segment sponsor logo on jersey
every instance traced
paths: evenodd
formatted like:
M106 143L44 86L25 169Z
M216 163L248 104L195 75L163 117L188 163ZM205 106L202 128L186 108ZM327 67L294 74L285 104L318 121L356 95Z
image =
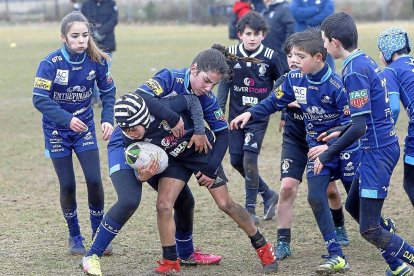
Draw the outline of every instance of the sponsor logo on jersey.
M240 69L241 67L241 66L238 62L234 67L234 69Z
M293 88L295 96L296 99L299 104L307 104L307 88L305 87L294 86L291 88Z
M57 84L62 85L68 85L69 71L70 70L64 70L58 69L56 74L54 82Z
M348 162L345 167L345 170L349 172L352 171L354 171L354 166L353 162Z
M75 71L83 69L82 68L82 66L77 66L79 67L72 67L72 71Z
M332 102L331 98L327 95L324 95L321 100L322 103L331 103Z
M350 115L350 112L349 105L345 105L343 109L344 116L345 115Z
M53 95L53 99L57 101L67 101L74 102L83 101L91 97L92 93L92 89L86 90L86 87L82 86L76 86L74 87L70 87L65 91L67 92L54 92Z
M356 107L356 108L360 108L364 106L368 101L368 92L366 89L362 89L364 90L353 91L349 93L350 103L350 105Z
M164 121L161 121L158 128L162 128L161 127L166 131L168 132L172 129L171 128L167 122L168 121L162 120Z
M55 63L59 61L62 61L63 60L61 56L56 56L52 58L52 62Z
M284 92L282 90L282 85L278 86L275 90L275 92L274 92L277 99L281 99L284 95Z
M107 83L113 83L113 78L110 72L108 71L106 74L106 79Z
M243 81L246 86L254 86L255 82L254 79L250 78L244 78L244 79Z
M268 64L261 63L257 65L259 65L259 76L264 76L267 70L268 65L269 66Z
M217 109L219 110L214 111L215 118L218 120L226 121L226 119L224 115L222 110L221 109Z
M244 86L242 87L235 85L234 84L233 89L235 92L252 93L263 94L268 92L268 88L264 87L263 88L257 87L246 87Z
M34 84L34 88L37 88L45 90L50 91L52 85L52 81L38 77L36 77L35 80Z
M88 75L86 79L89 80L95 79L96 77L96 72L93 70L91 70Z
M177 83L182 84L184 83L184 78L177 77L175 78Z
M257 104L258 104L258 98L254 97L244 96L242 96L242 104L245 106L253 106Z
M170 155L174 157L176 157L184 151L187 147L188 143L187 141L183 141L183 142L179 144L176 148L173 149L173 151L169 152Z
M159 95L163 93L163 89L159 83L155 80L153 79L150 79L144 83L155 93L153 94Z
M161 140L161 145L165 148L169 148L173 146L177 145L178 138L173 135L174 134L170 134L166 136Z

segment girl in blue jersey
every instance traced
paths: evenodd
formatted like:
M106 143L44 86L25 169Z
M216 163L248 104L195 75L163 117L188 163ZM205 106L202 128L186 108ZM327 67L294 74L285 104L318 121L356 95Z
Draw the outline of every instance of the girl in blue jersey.
M394 124L396 124L400 110L400 99L409 117L408 129L408 133L405 139L404 154L404 175L403 186L413 206L414 206L414 104L414 58L408 55L411 50L411 46L407 32L403 28L393 28L387 29L380 34L378 40L378 45L380 52L380 56L381 60L385 66L384 72L384 76L386 80L386 86L390 102Z
M194 156L181 162L175 172L184 176L177 179L162 179L158 188L157 210L158 226L160 234L160 238L163 248L163 260L157 270L163 270L176 265L177 256L174 235L174 223L172 208L179 192L194 172L199 184L208 188L219 208L231 217L249 237L261 260L265 272L272 272L277 270L277 263L271 246L257 229L246 210L233 201L227 190L225 175L221 170L221 164L229 143L228 126L225 118L215 96L211 91L226 75L228 70L226 59L234 59L240 62L252 62L256 59L249 57L238 57L228 52L224 54L217 49L223 50L224 46L214 45L214 49L204 50L195 57L190 68L178 69L163 69L136 90L141 95L149 95L159 98L180 94L184 95L193 94L197 96L202 106L204 117L215 137L213 148L208 152L208 146L197 146L196 139L192 138L188 144L181 144L177 151L182 151L191 146L194 140L196 152L205 152L208 162L202 166L192 161ZM183 232L182 240L185 236Z
M45 155L51 159L59 180L60 188L60 203L69 231L69 253L85 255L84 239L81 234L77 216L76 185L72 157L72 153L75 152L83 170L87 186L91 225L93 238L104 214L104 194L100 171L99 157L93 111L91 104L92 89L96 80L101 93L103 107L101 115L101 128L103 140L109 140L113 130L113 108L115 100L115 86L107 65L108 55L98 48L90 34L90 27L88 21L81 13L73 12L64 17L61 23L61 36L63 47L53 52L41 61L36 74L33 92L33 104L43 115L43 130L45 138ZM112 249L110 245L107 250L108 255Z
M218 88L218 98L220 107L225 111L229 90L230 94L229 114L228 119L230 121L250 107L258 103L269 95L273 87L273 82L283 74L277 53L262 44L264 38L268 29L267 23L261 15L256 12L251 12L242 17L238 24L238 33L241 43L230 47L229 52L240 57L254 57L260 59L259 63L232 61L229 65L232 71L231 81L221 81ZM258 226L259 218L256 214L256 202L258 191L263 198L264 206L263 220L271 220L275 214L275 208L278 201L279 195L269 187L259 175L258 166L258 158L269 120L269 116L248 124L245 129L238 129L230 131L230 140L233 142L229 144L230 164L245 178L245 208Z
M399 159L400 150L396 133L391 117L391 110L388 103L388 97L383 74L375 62L358 48L358 32L353 18L348 14L341 12L330 16L324 20L321 27L324 44L330 54L336 59L344 59L344 67L342 73L343 80L348 96L352 123L340 131L331 133L323 133L317 140L328 140L332 137L342 136L334 143L329 148L315 160L314 170L317 175L328 162L344 148L361 138L362 146L361 162L358 168L346 202L346 209L359 224L362 237L381 250L382 254L389 266L386 271L386 275L412 275L412 271L405 263L413 265L414 248L399 236L394 233L388 231L381 226L381 212L384 201L387 195L391 174Z
M323 42L319 31L315 29L310 29L300 33L296 33L294 37L289 39L296 64L301 69L290 71L287 75L285 81L279 86L274 91L270 96L244 113L235 118L231 123L231 128L243 128L251 117L254 120L267 116L286 107L290 103L296 100L303 113L309 149L307 167L306 165L308 188L308 200L313 212L326 245L329 254L325 262L317 268L316 273L325 275L329 273L343 272L348 269L348 263L342 251L341 245L337 242L335 229L327 198L327 188L331 179L335 177L338 172L344 170L351 174L359 161L358 142L348 148L349 155L347 166L343 168L339 155L332 159L320 174L315 174L313 169L314 163L311 159L325 151L328 147L327 143L315 140L319 134L324 132L333 127L346 123L350 120L345 90L338 75L334 73L330 67L325 61L327 52L323 46ZM344 174L341 181L348 192L353 176Z

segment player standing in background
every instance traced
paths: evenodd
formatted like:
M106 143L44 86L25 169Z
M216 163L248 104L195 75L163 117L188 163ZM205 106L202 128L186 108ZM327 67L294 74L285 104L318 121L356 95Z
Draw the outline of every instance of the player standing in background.
M311 27L319 27L324 19L335 12L335 5L334 0L292 0L290 6L292 14L296 21L295 28L295 32L300 32L305 30ZM335 65L334 60L331 55L328 54L327 58L327 62L334 71L335 69Z
M391 117L392 116L383 73L372 59L358 48L358 32L353 18L348 14L342 12L331 15L323 21L321 27L324 44L330 54L336 59L343 59L344 66L342 76L348 97L352 121L351 125L338 132L321 134L318 140L328 140L333 137L342 136L315 160L314 170L317 175L328 162L344 148L361 138L362 148L361 161L356 174L346 201L346 209L359 224L361 236L374 246L380 249L384 258L389 266L386 271L386 275L413 275L406 263L413 264L414 248L399 236L383 228L381 224L381 212L384 201L387 196L391 175L399 159L400 150L397 136Z
M413 206L414 206L414 105L414 58L408 55L411 51L411 47L408 35L404 29L392 27L387 29L380 34L378 40L378 47L380 51L380 58L385 67L384 72L384 76L386 80L386 86L390 102L394 124L396 124L400 110L400 100L407 112L409 120L408 125L408 133L405 139L404 154L404 175L403 186Z
M309 29L297 34L289 39L296 64L300 70L293 70L288 73L284 82L274 90L270 96L234 119L231 123L231 129L244 127L251 117L254 120L267 116L286 107L290 103L296 101L302 109L306 130L309 148L307 168L308 200L311 207L329 254L326 258L325 263L316 268L316 273L323 275L346 271L349 266L341 247L337 240L333 219L329 207L327 195L327 189L330 181L340 172L352 173L359 161L359 146L358 141L347 148L350 156L345 169L338 155L333 158L319 174L314 173L314 166L313 157L322 154L328 147L328 143L315 140L319 134L339 125L346 124L350 121L346 93L339 77L325 61L327 53L324 47L320 32L316 29ZM343 174L342 181L347 192L354 176Z
M238 33L241 43L229 47L229 52L240 57L252 57L262 60L258 63L233 61L229 62L232 73L230 81L224 80L220 82L217 96L221 109L225 111L229 90L230 97L228 121L230 121L250 107L258 103L269 95L273 88L274 81L283 74L277 53L262 44L262 41L266 35L268 26L263 17L257 12L251 12L242 17L238 24ZM279 195L269 187L259 175L258 166L258 158L270 117L266 117L250 123L243 129L230 130L230 140L229 149L231 165L245 178L245 208L249 213L256 225L259 225L259 218L256 214L257 193L260 193L263 198L264 208L263 220L271 220L275 214L275 208L278 201Z
M176 265L177 256L173 230L174 224L172 209L179 191L190 177L194 169L199 184L208 187L211 194L219 208L233 219L248 236L260 259L265 273L277 271L277 263L272 247L258 230L246 210L232 200L227 189L226 181L221 164L229 143L228 125L215 96L211 91L226 75L229 69L226 59L234 59L240 62L251 62L256 60L250 57L238 57L228 52L220 45L213 45L213 49L208 49L201 52L195 57L189 68L179 69L164 69L160 71L151 79L137 89L137 93L150 95L158 98L167 97L178 94L193 94L197 96L202 106L205 120L214 134L215 138L213 150L208 151L208 162L204 165L194 167L189 159L182 163L181 170L177 167L177 175L179 171L188 178L183 178L166 181L159 185L157 204L157 211L158 227L163 248L163 259L171 262L161 262L158 270L165 270ZM195 139L195 151L207 153L207 147L197 147L197 140L203 139ZM183 143L179 149L183 151L192 144L193 137L188 145ZM177 257L182 258L179 251ZM211 187L217 180L218 184ZM207 137L198 137L205 139ZM184 240L184 236L180 237Z
M111 0L85 0L81 7L81 11L84 16L89 20L91 27L92 25L91 33L98 45L112 58L108 63L109 68L111 69L112 63L112 59L113 53L116 49L115 32L115 28L118 23L118 9L115 1ZM100 96L100 92L96 84L93 91L92 101L92 105L101 105Z
M84 246L77 215L76 190L76 184L72 158L72 152L76 153L84 174L87 186L91 225L93 238L104 215L104 193L102 183L93 110L91 106L91 98L95 80L102 93L103 108L101 115L101 125L102 137L105 141L109 139L113 130L113 110L116 89L107 64L109 56L99 49L90 35L90 27L88 21L81 13L73 12L64 17L61 23L61 38L64 45L61 49L54 51L41 61L36 74L33 92L33 104L43 115L43 130L45 138L45 155L51 159L58 177L60 186L60 203L69 231L69 253L83 255L86 251ZM109 255L112 250L110 244L106 250Z
M296 198L308 158L307 156L309 149L306 139L306 130L304 122L303 113L297 104L290 104L287 108L282 111L282 115L281 124L279 130L283 130L283 136L280 169L281 180L280 195L277 212L277 239L275 247L275 253L278 260L282 260L292 255L290 246L291 240L291 231L293 216L293 204ZM333 180L328 187L327 192L329 204L335 227L338 243L344 246L349 245L349 239L346 231L344 213L342 205L342 199L336 184ZM292 51L291 39L300 34L293 34L287 40L284 48L287 58L287 64L291 70L298 69L298 65ZM286 75L285 75L276 80L275 87L279 86L285 81ZM340 159L346 162L349 155L342 154Z

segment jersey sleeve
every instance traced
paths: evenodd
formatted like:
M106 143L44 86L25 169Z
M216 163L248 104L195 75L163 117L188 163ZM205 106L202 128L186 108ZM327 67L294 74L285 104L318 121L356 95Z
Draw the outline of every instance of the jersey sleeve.
M388 95L390 107L392 112L392 117L394 121L394 125L397 122L400 110L400 83L397 76L396 72L390 68L385 68L383 72L383 75L386 81L386 90Z
M362 114L371 113L371 105L370 86L368 76L359 72L354 72L344 77L344 84L348 94L348 99L350 110L351 116L361 115Z
M166 69L163 69L157 73L150 79L145 82L145 83L138 87L138 90L154 96L158 98L161 98L169 95L172 91L174 80L173 76L170 70Z
M46 97L50 97L52 95L50 95L53 90L53 84L56 74L56 70L51 62L45 59L41 61L37 70L35 78L33 91L33 95L37 95Z
M97 76L96 81L98 87L100 91L100 96L102 103L101 122L107 122L113 125L115 97L116 91L115 85L106 60L104 60L104 63L98 65Z

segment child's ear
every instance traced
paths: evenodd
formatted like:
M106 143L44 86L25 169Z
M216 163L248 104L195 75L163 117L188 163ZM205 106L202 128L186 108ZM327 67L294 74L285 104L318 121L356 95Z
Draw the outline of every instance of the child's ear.
M241 32L237 32L239 40L242 40L242 37L243 33Z
M314 56L316 57L316 61L319 62L323 62L323 57L322 53L318 53Z
M332 40L334 44L335 48L339 48L341 45L341 43L338 39L332 38Z
M61 37L62 43L66 43L66 39L65 35L61 34Z

